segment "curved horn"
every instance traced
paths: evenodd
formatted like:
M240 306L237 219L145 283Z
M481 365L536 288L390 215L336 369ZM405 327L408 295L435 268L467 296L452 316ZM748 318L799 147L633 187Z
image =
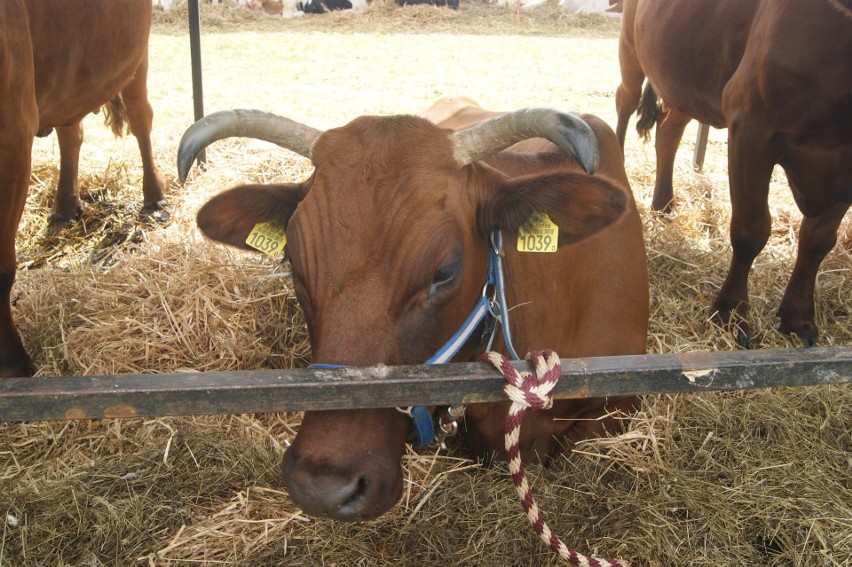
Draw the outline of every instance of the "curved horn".
M539 108L527 108L497 116L470 128L451 134L456 159L460 167L484 158L525 139L540 137L548 139L574 158L587 173L592 174L597 170L599 159L599 151L596 138L590 126L576 114L559 112L551 109Z
M322 131L307 126L284 117L256 110L244 110L240 109L213 113L197 121L186 130L180 142L178 150L178 170L180 182L184 182L195 158L205 147L218 140L229 137L246 137L259 139L271 142L295 152L310 159L314 143Z

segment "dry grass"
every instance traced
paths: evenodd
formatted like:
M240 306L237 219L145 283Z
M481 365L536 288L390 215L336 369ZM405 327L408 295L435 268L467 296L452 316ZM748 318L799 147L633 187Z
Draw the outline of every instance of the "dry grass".
M314 16L300 18L284 19L245 9L233 4L225 4L220 7L203 6L201 12L201 27L206 32L275 32L284 29L292 31L324 31L347 34L367 32L371 34L436 33L491 35L497 30L502 34L547 36L562 33L595 37L612 37L620 28L619 19L586 14L570 15L552 2L530 9L501 9L487 3L462 0L460 9L456 11L427 5L408 6L401 10L390 0L379 0L371 3L369 10L363 12L339 11L322 15L322 22L318 23ZM183 5L167 13L156 11L154 21L158 32L183 33L187 28L187 5Z
M400 505L379 521L354 525L306 518L289 500L278 478L281 454L298 427L299 414L0 424L0 512L4 513L0 553L2 566L197 565L556 565L556 560L527 527L504 467L481 468L457 448L448 454L410 453L405 459L406 491ZM151 94L157 118L154 144L169 189L173 218L165 227L137 220L141 174L133 140L116 141L92 118L80 168L88 208L80 224L54 238L42 234L59 162L54 138L37 141L30 195L19 239L20 270L14 296L17 321L42 376L303 366L309 359L302 319L281 265L257 256L229 251L203 240L192 221L201 202L223 188L240 182L303 178L310 168L304 160L257 142L229 141L210 148L208 172L194 171L186 187L175 185L173 161L178 138L191 119L186 81L188 56L180 12L173 21L159 14L152 39ZM620 557L648 566L788 565L852 567L852 393L847 386L649 398L621 436L587 443L549 468L528 469L537 497L553 529L579 550ZM204 37L207 107L262 106L326 128L361 113L415 112L442 94L467 94L494 108L546 105L594 111L614 123L612 94L617 83L616 26L608 19L572 19L548 9L514 14L466 4L458 13L426 7L402 10L376 5L365 14L282 20L204 4ZM696 175L689 165L690 129L676 167L677 212L669 218L647 212L653 184L653 149L628 139L627 169L644 217L652 287L651 352L733 349L732 341L710 323L710 304L726 271L728 213L724 134L712 131L706 173ZM773 236L751 275L755 347L796 347L795 341L777 333L774 314L794 258L799 215L779 174L772 188ZM849 268L852 236L847 219L837 248L827 257L817 283L818 322L824 344L851 345Z

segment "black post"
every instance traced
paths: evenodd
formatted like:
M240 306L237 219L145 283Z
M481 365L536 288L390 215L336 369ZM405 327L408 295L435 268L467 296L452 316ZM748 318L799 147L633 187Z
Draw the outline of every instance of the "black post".
M200 119L204 116L200 41L200 21L199 0L188 0L188 14L190 39L193 93L194 109L194 118L196 121ZM206 163L206 153L203 149L196 158L199 165Z

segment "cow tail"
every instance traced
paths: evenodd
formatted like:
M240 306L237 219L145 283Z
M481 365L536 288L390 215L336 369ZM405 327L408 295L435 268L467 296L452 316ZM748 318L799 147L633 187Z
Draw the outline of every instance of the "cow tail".
M650 131L655 125L659 116L661 115L662 109L657 96L649 80L647 81L637 109L638 120L636 126L637 131L642 138L647 142L650 138Z
M104 122L106 126L110 127L116 137L120 137L129 132L129 122L126 108L121 94L118 94L110 101L103 106L104 112Z

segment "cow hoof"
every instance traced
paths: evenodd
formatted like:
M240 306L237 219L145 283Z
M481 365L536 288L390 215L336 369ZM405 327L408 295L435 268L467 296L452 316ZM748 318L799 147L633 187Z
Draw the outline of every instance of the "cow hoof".
M748 325L743 323L744 324L737 324L733 325L731 330L738 345L741 349L748 350L751 348L750 338L750 334L748 330Z
M749 325L745 319L735 312L727 311L722 312L717 312L712 319L714 323L732 335L738 346L742 349L747 350L751 348Z
M659 203L655 201L652 201L652 210L658 213L665 215L672 215L674 208L674 200L670 200L664 203Z
M171 214L168 208L168 203L165 201L161 201L156 203L144 205L140 213L140 217L144 219L149 219L161 224L168 223L171 219Z
M8 361L0 361L0 379L4 378L21 377L31 377L35 372L35 367L28 355L24 352L22 356L18 356Z
M46 231L47 236L54 236L66 229L71 227L80 216L82 210L78 209L75 214L69 216L53 212L49 216Z
M804 347L809 347L817 346L818 341L818 330L815 324L809 320L795 325L782 322L779 328L780 332L798 337Z

